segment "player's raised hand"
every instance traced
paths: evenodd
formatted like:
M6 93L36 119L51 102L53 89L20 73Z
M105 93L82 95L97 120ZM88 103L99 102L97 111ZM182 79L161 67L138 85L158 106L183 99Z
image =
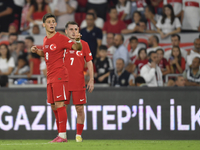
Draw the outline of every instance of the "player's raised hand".
M31 49L32 54L33 53L37 53L38 49L36 46L32 46Z
M80 41L82 35L79 33L79 27L78 27L76 32L75 33L75 39L76 41Z
M88 92L91 93L93 91L94 87L94 80L89 80L88 84L87 85Z

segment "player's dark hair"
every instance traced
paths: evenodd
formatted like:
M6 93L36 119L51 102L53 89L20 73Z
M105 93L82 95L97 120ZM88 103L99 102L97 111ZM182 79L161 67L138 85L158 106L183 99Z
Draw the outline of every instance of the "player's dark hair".
M162 48L159 48L156 50L156 54L159 50L160 51L163 53L164 56L164 50Z
M155 39L158 44L159 44L159 39L157 35L153 35L154 40Z
M1 44L0 47L1 49L1 46L5 46L7 51L6 55L7 63L9 61L11 54L10 56L10 52L8 46L5 44ZM1 57L1 53L0 55Z
M42 19L44 24L45 22L48 18L54 18L56 21L56 18L53 14L49 13L48 13L44 15Z
M34 44L34 38L31 36L29 36L24 39L31 40Z
M103 45L102 45L99 47L99 51L103 50L106 51L107 51L107 46Z
M176 34L172 34L171 37L177 37L180 42L181 38L180 35Z
M110 6L109 13L110 13L112 9L115 9L116 11L116 7L112 6L111 8Z
M140 54L143 50L147 55L146 48L140 48L138 52L138 56L139 60L141 60L140 55Z
M89 15L93 16L93 19L95 19L95 17L94 13L87 13L86 16Z
M77 23L73 21L69 21L65 26L65 29L67 29L69 25L77 25L78 27L78 24Z
M134 36L132 36L129 40L130 43L132 40L136 40L138 43L138 38Z
M168 4L163 7L165 8L163 9L168 8L171 10L171 15L170 18L171 16L170 20L171 18L171 23L172 25L175 19L175 16L173 8L171 4ZM162 24L164 24L167 17L164 10L163 11L161 23Z
M148 8L151 13L154 14L155 14L155 10L153 6L149 5L147 5L146 8Z
M141 84L146 83L143 77L139 76L135 78L135 86L137 83Z

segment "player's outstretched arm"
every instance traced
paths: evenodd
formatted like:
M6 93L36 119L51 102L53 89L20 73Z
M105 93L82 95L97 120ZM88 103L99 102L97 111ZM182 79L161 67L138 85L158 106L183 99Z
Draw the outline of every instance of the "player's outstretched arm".
M87 65L87 66L89 73L89 77L90 77L89 81L87 85L88 92L91 93L93 91L94 87L94 76L93 65L92 61L90 61L86 63Z
M36 46L32 46L31 48L31 52L34 53L38 54L39 56L44 57L44 53L43 50L38 49Z
M72 49L80 51L82 50L82 44L80 40L82 35L79 33L79 28L78 28L76 33L75 34L75 41L77 42L72 45Z

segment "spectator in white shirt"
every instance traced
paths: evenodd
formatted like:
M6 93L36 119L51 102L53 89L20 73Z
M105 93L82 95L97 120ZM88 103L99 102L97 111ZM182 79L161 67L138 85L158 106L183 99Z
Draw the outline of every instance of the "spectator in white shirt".
M76 0L59 0L59 1L56 6L54 13L57 18L57 30L62 31L63 31L64 33L65 29L66 22L70 21L74 21L75 19L75 15L74 17L75 11L76 9L78 4Z
M188 31L200 31L200 16L199 18L200 14L200 0L183 0L183 6L181 19L182 25L182 30L185 31L185 30Z
M142 17L140 12L139 11L135 11L133 15L133 18L134 22L128 25L127 28L128 29L124 29L120 32L123 34L129 34L135 32L137 32L139 28L139 24L141 17Z
M124 60L125 68L128 64L128 61L129 57L127 48L123 45L124 39L123 35L119 34L117 34L116 36L115 34L114 40L114 44L117 49L116 50L113 56L113 64L115 69L116 65L115 67L116 63L116 61L118 58L122 58Z
M194 58L196 57L200 58L200 38L198 38L194 40L194 47L192 51L191 49L188 53L187 58L187 67L191 65Z
M111 59L112 61L113 56L114 52L115 54L116 48L114 45L114 33L107 33L106 38L107 48L108 46L107 53L107 57Z
M149 37L148 40L148 44L149 48L147 49L147 53L148 55L151 51L155 51L159 48L161 48L159 45L159 38L155 35L153 35Z
M157 64L158 64L158 57L157 53L152 51L153 52L150 52L148 56L149 56L149 63L145 65L141 68L140 75L145 79L146 83L149 87L154 87L163 86L163 82L161 69L160 68Z
M164 5L171 4L173 8L175 16L177 17L181 17L182 7L182 2L183 4L182 0L163 0L163 3Z
M116 6L117 11L119 16L121 16L121 18L119 19L123 20L127 20L131 19L130 11L131 7L131 5L130 1L126 0L118 0L118 4Z
M12 74L17 75L25 75L29 73L30 69L28 63L28 62L25 56L22 55L18 57L18 60L17 65L14 70Z
M2 44L1 46L0 44L0 75L10 75L12 72L15 66L14 58L10 56L10 53L8 48L6 44Z
M129 53L129 62L127 67L126 68L127 71L129 72L133 72L133 71L132 68L133 70L133 65L135 62L137 58L138 54L138 52L141 47L139 47L138 42L138 38L134 36L132 36L129 40L130 45L131 49Z
M95 9L90 9L86 12L89 13L93 13L95 17L95 26L101 29L102 29L104 24L104 20L102 18L98 17L97 16ZM80 26L81 29L85 28L86 27L87 27L86 19L84 20L83 20Z
M145 17L147 20L147 30L151 30L156 31L157 30L156 25L160 17L159 15L155 14L155 11L153 7L149 5L145 8L145 14L144 12Z
M162 16L159 20L156 25L157 27L158 32L159 32L162 39L168 37L168 36L173 34L178 33L181 31L181 24L178 18L176 17L175 17L173 9L171 5L169 4L168 4L164 6L164 12Z
M181 37L177 34L173 34L171 37L171 41L172 47L175 46L179 46L180 47L180 45ZM173 49L166 51L164 55L164 57L168 60L169 60L172 50ZM185 49L181 48L180 48L181 52L183 58L184 56L185 61L187 57L187 51Z

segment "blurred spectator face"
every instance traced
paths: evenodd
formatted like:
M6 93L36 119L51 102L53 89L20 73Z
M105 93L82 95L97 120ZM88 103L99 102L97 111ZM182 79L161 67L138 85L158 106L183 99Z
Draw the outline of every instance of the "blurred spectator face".
M183 77L179 76L178 78L177 76L177 79L175 83L178 87L184 87L185 85L185 81Z
M173 36L175 37L171 37L172 46L179 46L180 42L177 36Z
M26 65L26 61L23 59L18 59L18 63L16 64L18 64L18 68L22 68Z
M119 4L124 4L127 0L117 0L121 3Z
M149 14L152 12L150 12L148 7L146 7L145 9L144 16L145 14L145 18L149 18Z
M103 50L103 49L99 51L99 53L100 57L104 58L107 57L107 50Z
M196 39L194 43L195 50L196 50L200 51L200 39Z
M23 43L19 43L18 41L17 45L17 49L22 50L26 49L25 48L25 44Z
M15 51L17 48L17 42L12 43L9 47L10 52L11 51Z
M117 48L123 43L122 39L120 35L115 35L114 40L114 44L116 48L117 46Z
M166 16L171 16L171 9L167 7L164 8L164 9Z
M8 50L5 45L1 45L0 48L0 56L4 58L7 56L7 52Z
M154 39L152 35L150 38L149 36L148 42L148 46L151 47L153 46L153 41Z
M152 53L151 56L151 60L157 64L158 62L158 57L157 53Z
M8 39L9 43L11 44L15 41L17 41L17 36L13 35L10 35Z
M97 15L94 9L90 9L89 8L88 13L93 13L95 17L95 21L97 17Z
M78 30L78 26L77 25L69 24L67 30L66 28L65 32L70 39L75 39L75 34Z
M146 30L146 26L145 22L140 21L139 24L139 25L142 30Z
M117 59L116 64L116 69L117 73L119 72L123 72L122 71L124 67L124 63L122 59Z
M146 51L145 53L145 50L142 50L143 51L140 51L139 57L142 61L143 60L147 57Z
M11 33L16 33L17 31L17 29L15 25L11 24L8 29L8 32Z
M116 9L111 9L109 16L110 14L110 18L114 20L118 18L118 14Z
M180 50L177 48L172 48L172 54L174 57L178 57L180 53Z
M137 40L131 40L130 45L131 49L135 50L137 48L138 42Z
M25 46L28 50L30 48L35 44L29 39L25 39Z
M156 52L158 56L158 61L160 62L163 58L163 54L164 56L163 50L159 50Z
M191 68L197 70L195 69L199 69L200 61L200 59L198 58L194 58L192 62Z
M32 33L36 35L39 34L40 34L40 30L38 25L34 25L32 29Z
M113 45L114 43L114 34L110 33L108 33L106 38L107 46L109 46L109 47Z
M40 4L45 0L36 0L36 3Z
M141 18L141 17L138 13L134 13L133 18L133 19L135 23L139 23L139 22Z
M93 16L88 14L87 16L86 14L86 22L88 27L94 26L95 23L93 22L95 21Z

